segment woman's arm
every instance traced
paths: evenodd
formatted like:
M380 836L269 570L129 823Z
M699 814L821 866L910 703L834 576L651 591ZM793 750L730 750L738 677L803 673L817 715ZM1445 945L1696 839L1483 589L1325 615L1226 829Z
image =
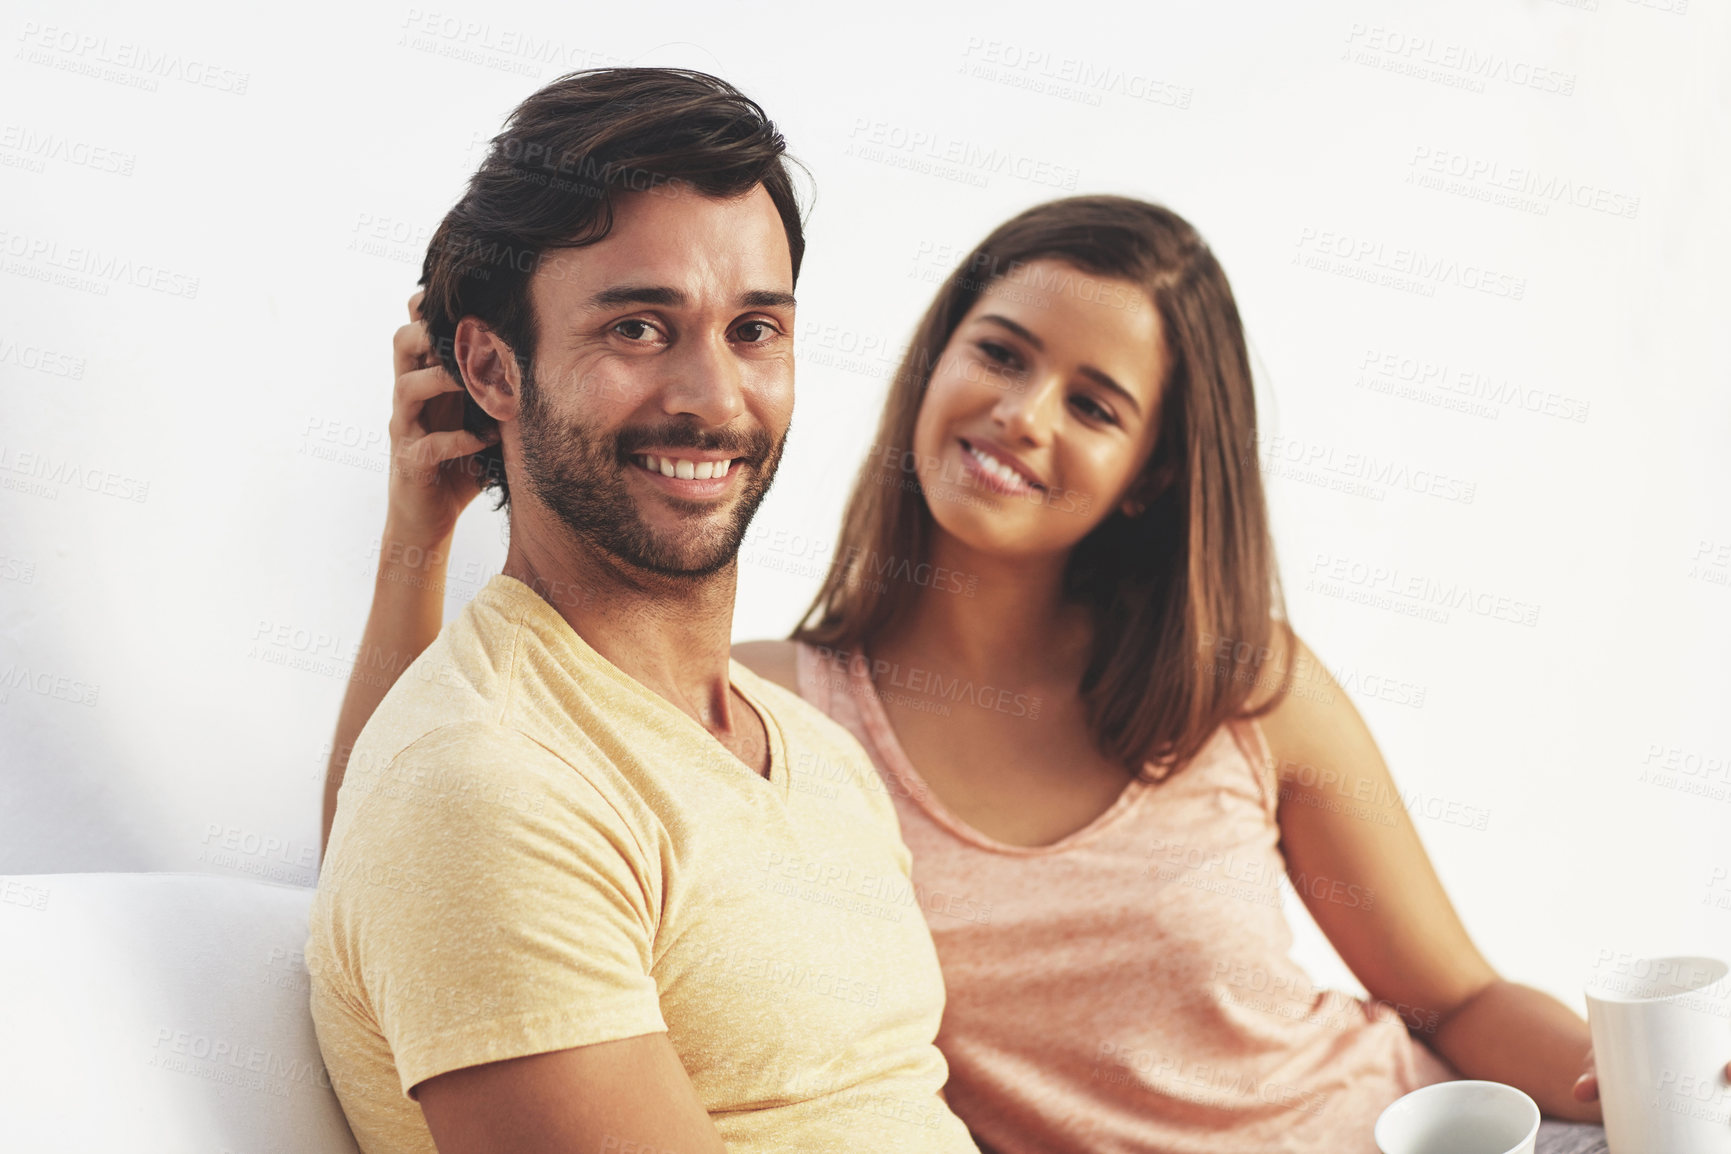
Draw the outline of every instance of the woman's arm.
M321 839L321 857L334 819L337 797L356 738L398 676L436 637L442 625L443 593L449 537L429 544L399 531L387 521L369 614L341 706L325 777ZM419 565L407 563L412 556Z
M1586 1023L1562 1003L1540 991L1502 980L1477 950L1446 895L1371 734L1344 691L1301 641L1290 659L1300 693L1290 693L1261 721L1280 779L1279 823L1289 874L1310 912L1340 955L1374 998L1397 1007L1410 1027L1464 1076L1508 1083L1530 1094L1545 1114L1574 1120L1599 1120L1599 1105L1578 1101L1572 1091L1585 1066L1590 1040Z
M390 431L392 451L388 509L372 605L344 697L326 773L322 814L321 853L329 837L339 792L354 743L381 700L403 670L433 641L441 628L444 584L449 548L459 514L481 490L470 456L492 440L462 430L462 387L438 363L418 311L420 292L409 300L411 323L400 328L393 339L395 383Z

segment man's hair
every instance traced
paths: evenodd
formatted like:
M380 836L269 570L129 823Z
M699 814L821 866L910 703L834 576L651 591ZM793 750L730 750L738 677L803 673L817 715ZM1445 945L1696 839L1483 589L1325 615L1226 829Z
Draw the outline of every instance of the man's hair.
M478 318L510 345L528 388L538 333L527 286L547 252L581 247L601 241L611 231L616 198L686 186L717 200L738 197L763 184L783 221L796 281L804 249L802 224L781 134L758 105L725 81L700 72L660 68L606 68L581 71L556 79L515 108L458 202L431 238L423 267L421 313L428 326L433 347L447 371L468 387L453 353L457 324L465 315ZM509 502L502 450L496 442L476 455L484 487L499 489L498 507ZM497 426L469 394L465 401L465 428L481 434Z

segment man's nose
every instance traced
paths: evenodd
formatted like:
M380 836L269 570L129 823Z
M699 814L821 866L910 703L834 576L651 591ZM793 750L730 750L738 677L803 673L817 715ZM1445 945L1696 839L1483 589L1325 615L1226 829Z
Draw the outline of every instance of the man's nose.
M744 409L742 367L723 337L683 341L663 363L668 370L662 393L662 408L669 415L690 415L711 426L724 425L736 418Z

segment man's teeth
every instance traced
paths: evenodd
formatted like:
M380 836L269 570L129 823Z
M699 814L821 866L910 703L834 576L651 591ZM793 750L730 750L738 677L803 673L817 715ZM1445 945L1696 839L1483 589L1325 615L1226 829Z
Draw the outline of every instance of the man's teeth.
M644 454L637 459L651 472L658 472L667 477L676 477L680 479L712 479L726 476L731 466L731 460L713 461L698 461Z
M1018 472L989 455L970 445L967 450L986 472L1012 485L1019 486L1031 486L1030 482Z

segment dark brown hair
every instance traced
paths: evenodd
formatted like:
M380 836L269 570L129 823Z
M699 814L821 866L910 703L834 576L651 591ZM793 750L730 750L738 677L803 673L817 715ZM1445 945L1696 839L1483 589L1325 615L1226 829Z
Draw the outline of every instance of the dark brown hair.
M683 183L712 198L733 198L763 184L783 220L796 281L805 249L802 224L781 135L759 106L722 79L695 71L659 68L612 68L581 71L558 78L523 101L512 113L461 197L431 238L423 267L421 313L442 363L460 382L463 378L452 347L459 320L477 316L511 346L527 382L538 336L527 283L547 252L594 244L609 235L617 197L650 193ZM475 455L486 487L498 487L501 507L510 500L498 444ZM465 427L479 434L497 426L470 395L465 402Z
M924 563L934 524L925 494L909 470L915 425L934 367L960 323L985 290L1002 277L1037 292L1035 261L1056 261L1093 277L1125 279L1145 288L1158 311L1169 357L1153 453L1131 493L1148 496L1144 513L1133 518L1116 509L1072 550L1066 574L1066 592L1093 608L1095 634L1080 688L1097 747L1138 774L1150 762L1159 778L1188 763L1225 721L1265 713L1286 693L1290 679L1284 673L1266 701L1252 705L1260 667L1281 640L1289 662L1294 640L1284 617L1258 459L1252 376L1240 318L1226 277L1204 241L1186 221L1163 207L1124 197L1088 196L1052 201L1029 209L998 227L950 274L919 324L888 395L874 447L857 478L845 511L835 562L793 639L843 652L860 652L905 611L918 590L915 582L871 580L871 558L894 557ZM1213 655L1224 641L1228 652L1257 658L1248 669L1219 668Z

